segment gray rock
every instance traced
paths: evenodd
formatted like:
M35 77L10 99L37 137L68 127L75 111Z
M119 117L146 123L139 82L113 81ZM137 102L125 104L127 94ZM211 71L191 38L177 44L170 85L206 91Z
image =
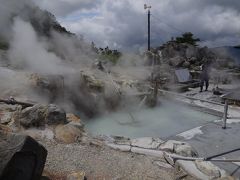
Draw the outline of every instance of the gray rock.
M213 178L217 178L221 177L221 173L219 168L210 162L202 161L195 161L196 167L203 173L211 177L211 179Z
M3 124L9 124L7 123L11 122L12 118L12 113L10 112L6 112L2 114L0 114L0 123Z
M195 179L202 180L206 180L210 179L210 177L199 170L196 166L194 162L190 161L187 161L179 160L176 162L176 166L179 168L183 169L187 174L191 176Z
M197 152L188 144L185 144L181 145L176 145L174 148L174 152L179 155L189 157L195 157L197 156Z
M58 125L55 130L55 138L59 141L64 143L69 144L81 141L81 139L85 134L84 130L81 129L80 126L77 126L71 123L69 123L65 125Z
M47 108L46 106L39 104L36 105L32 107L29 107L19 112L18 113L17 117L14 117L18 119L15 119L21 123L19 124L25 127L37 127L45 125L46 122L45 117L46 119Z
M54 124L58 124L65 123L63 124L67 123L66 116L66 112L62 109L57 106L58 105L51 104L49 105L48 105L47 109L46 118L47 124L51 125Z
M157 149L164 141L158 138L146 137L142 138L132 139L131 142L131 146L143 148L148 149Z
M164 143L165 144L160 145L159 149L165 151L174 152L174 147L177 145L183 145L186 143L182 142L173 140L169 140Z
M47 106L45 105L38 104L31 107L29 107L25 109L21 110L20 110L14 115L15 122L19 122L22 126L27 128L30 127L38 127L43 126L46 124L52 125L53 124L61 124L66 123L66 114L64 110L55 105L51 105L53 104Z

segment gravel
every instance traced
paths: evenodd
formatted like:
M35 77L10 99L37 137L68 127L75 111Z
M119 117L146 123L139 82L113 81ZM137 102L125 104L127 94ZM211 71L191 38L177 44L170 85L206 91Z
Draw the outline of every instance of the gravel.
M60 144L53 141L43 140L45 141L41 143L48 149L48 156L45 168L45 171L49 172L52 174L59 174L66 175L72 172L85 171L87 179L103 179L107 180L114 179L116 180L121 179L132 179L130 180L139 179L158 179L169 180L174 179L174 168L168 168L160 167L153 163L156 159L149 157L135 154L116 151L105 146L99 146L87 144L72 144L68 145L64 144Z

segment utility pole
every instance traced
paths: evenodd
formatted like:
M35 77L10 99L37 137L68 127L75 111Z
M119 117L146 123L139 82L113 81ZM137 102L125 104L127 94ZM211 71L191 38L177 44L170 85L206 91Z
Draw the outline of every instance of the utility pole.
M148 5L144 4L144 8L145 10L148 9L148 51L150 51L150 34L151 28L150 27L150 23L151 11L150 13L151 6L146 6Z

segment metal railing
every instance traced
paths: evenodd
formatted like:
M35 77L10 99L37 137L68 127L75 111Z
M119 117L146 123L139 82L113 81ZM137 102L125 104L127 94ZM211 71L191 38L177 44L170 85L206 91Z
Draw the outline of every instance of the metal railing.
M176 96L189 99L192 100L197 100L202 102L206 102L208 103L217 105L222 106L224 107L223 116L223 121L222 128L225 129L226 129L227 122L228 116L228 108L229 110L228 105L229 107L228 100L226 99L224 99L224 104L212 101L201 99L199 98L186 96L181 94L170 91L162 90L163 89L158 89L159 92L165 93ZM151 89L153 89L152 86Z

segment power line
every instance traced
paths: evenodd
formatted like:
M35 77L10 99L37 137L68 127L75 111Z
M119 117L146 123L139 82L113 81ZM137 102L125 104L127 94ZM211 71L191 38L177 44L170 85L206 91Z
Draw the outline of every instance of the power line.
M182 33L183 35L184 32L178 28L175 27L165 22L164 22L159 18L152 14L152 17L157 20L171 28L178 32Z
M157 35L163 35L156 30L155 29L153 35L154 35L157 36L158 41L159 39L161 43L165 43L166 41L167 40L163 40L160 36L159 38ZM164 33L168 33L169 35L170 38L171 36L171 34L166 31L162 30ZM154 39L155 39L155 38L154 37Z

